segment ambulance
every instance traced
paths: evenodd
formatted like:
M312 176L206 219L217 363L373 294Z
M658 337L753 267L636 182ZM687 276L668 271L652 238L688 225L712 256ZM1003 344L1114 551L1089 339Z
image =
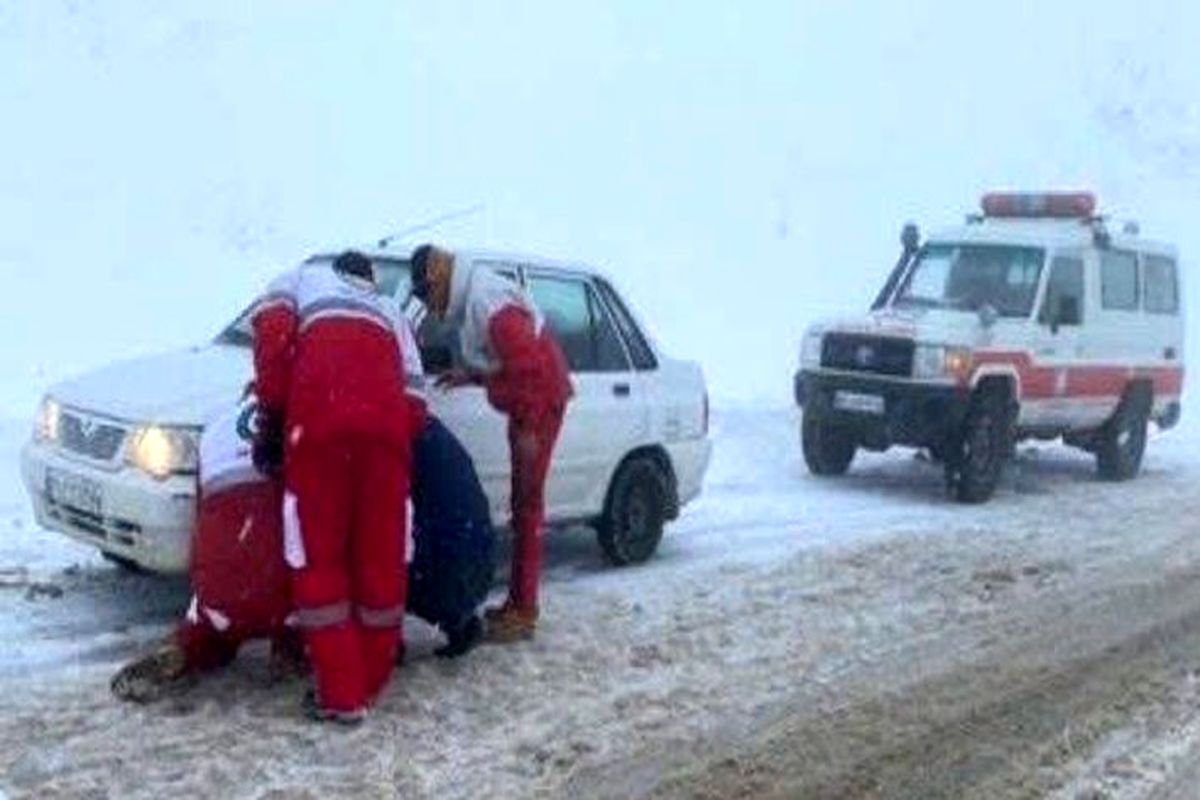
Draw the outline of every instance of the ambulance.
M991 499L1018 440L1059 440L1093 454L1102 479L1129 480L1140 472L1151 422L1164 430L1179 422L1184 374L1184 307L1178 256L1173 245L1141 237L1136 222L1115 226L1097 212L1095 196L1087 192L986 193L979 214L968 215L963 225L922 238L914 225L904 227L901 256L866 316L815 324L806 331L800 350L794 395L802 409L801 438L805 463L815 476L846 474L859 448L879 452L898 445L927 449L944 467L948 489L959 502L978 503Z

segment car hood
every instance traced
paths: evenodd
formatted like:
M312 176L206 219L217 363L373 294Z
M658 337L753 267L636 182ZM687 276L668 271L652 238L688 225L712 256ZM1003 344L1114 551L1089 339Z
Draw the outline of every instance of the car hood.
M977 313L942 309L894 309L890 308L857 317L827 320L814 327L820 333L838 332L907 338L926 343L976 347L991 337L989 330L984 327Z
M114 363L53 386L49 394L65 405L129 421L194 426L201 426L216 412L235 403L252 374L251 352L247 348L212 344L204 346Z

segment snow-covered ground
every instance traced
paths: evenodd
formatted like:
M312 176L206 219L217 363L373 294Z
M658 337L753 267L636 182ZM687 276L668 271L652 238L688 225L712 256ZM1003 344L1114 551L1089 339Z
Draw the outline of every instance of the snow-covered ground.
M1142 479L1122 486L1097 483L1090 459L1056 446L1027 447L1000 495L986 507L959 507L945 500L939 470L907 453L862 456L848 479L826 482L808 477L800 461L791 409L739 409L715 415L716 454L705 493L670 530L658 557L643 567L618 571L605 567L588 531L562 532L550 540L544 629L533 644L481 650L459 664L429 658L431 638L419 628L411 656L367 727L348 733L305 724L297 712L300 685L266 686L262 650L251 650L234 668L160 704L142 708L118 704L107 694L107 679L121 662L167 630L187 594L181 582L124 575L90 552L33 526L13 465L26 423L1 425L0 639L0 790L15 796L63 795L256 797L270 794L472 797L489 790L494 796L633 796L694 791L690 776L710 765L741 764L738 750L794 707L836 716L858 695L885 686L895 692L987 657L1085 609L1092 617L1056 634L1086 650L1111 611L1106 598L1128 582L1200 565L1200 547L1181 524L1199 509L1192 488L1200 478L1200 432L1193 424L1154 439ZM857 757L849 747L822 758L826 769Z

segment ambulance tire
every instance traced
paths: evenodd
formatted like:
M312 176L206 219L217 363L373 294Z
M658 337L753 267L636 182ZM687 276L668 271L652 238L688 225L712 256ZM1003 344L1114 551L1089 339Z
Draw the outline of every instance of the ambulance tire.
M1013 430L1013 416L1006 395L1002 392L985 390L980 391L973 400L964 422L960 440L952 459L946 462L947 478L955 499L963 504L981 504L992 498L999 484L1012 450Z
M611 483L604 512L597 525L598 541L609 562L618 567L645 562L655 553L661 541L668 512L668 478L654 458L646 455L635 455L628 458L619 468Z
M1150 413L1152 402L1148 391L1140 388L1133 388L1127 392L1113 416L1098 432L1096 455L1099 476L1104 480L1123 481L1132 479L1140 472L1147 444Z
M844 427L833 424L822 418L819 412L810 405L804 408L801 435L803 456L810 472L815 475L825 477L841 476L847 472L855 456L857 449L857 443L851 431Z

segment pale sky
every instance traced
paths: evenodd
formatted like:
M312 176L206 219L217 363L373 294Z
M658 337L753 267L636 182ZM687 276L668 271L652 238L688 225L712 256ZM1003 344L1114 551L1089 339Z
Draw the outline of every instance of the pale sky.
M700 359L718 398L787 403L799 336L813 318L863 310L896 256L898 226L909 218L928 228L958 221L989 187L1083 187L1097 190L1104 211L1140 219L1145 234L1178 243L1187 271L1200 251L1200 7L1190 2L658 3L81 2L10 0L0 4L0 312L6 336L0 348L0 416L27 416L49 382L117 358L204 341L271 276L311 251L369 240L454 208L483 204L485 210L434 235L451 243L488 245L592 263L616 277L668 353ZM1190 281L1193 309L1200 309L1200 280Z

